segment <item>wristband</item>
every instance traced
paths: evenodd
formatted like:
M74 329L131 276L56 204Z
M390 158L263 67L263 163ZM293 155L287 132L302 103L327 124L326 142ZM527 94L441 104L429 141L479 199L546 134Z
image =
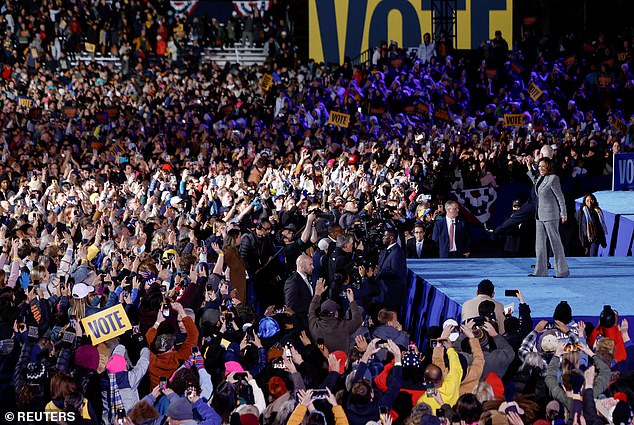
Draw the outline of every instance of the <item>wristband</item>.
M221 256L224 256L224 253L222 253L218 254L219 258Z
M394 367L401 366L402 366L402 363L400 362L395 362L394 365Z

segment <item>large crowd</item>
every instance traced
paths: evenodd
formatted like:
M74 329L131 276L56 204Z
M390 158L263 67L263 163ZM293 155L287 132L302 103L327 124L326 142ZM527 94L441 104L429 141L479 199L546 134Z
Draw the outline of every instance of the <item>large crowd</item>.
M606 305L597 325L576 321L568 303L557 304L552 319L534 324L520 291L519 318L505 313L495 298L493 282L479 282L477 298L464 305L462 317L426 329L425 346L412 341L399 316L405 299L406 257L450 257L460 243L459 256L483 256L467 239L440 238L443 217L458 214L458 204L450 199L451 191L529 182L525 163L549 156L564 187L571 188L583 177L610 176L614 153L631 150L634 124L631 38L583 40L570 33L559 42L527 32L511 50L500 33L482 45L477 64L451 49L451 43L426 37L413 55L394 43L378 45L369 64L326 65L298 59L285 2L275 1L265 14L257 10L226 23L177 15L162 1L6 1L1 8L2 61L0 128L0 392L2 411L73 413L77 423L169 424L436 424L631 423L634 395L629 374L634 358L626 321ZM583 209L562 227L575 237L563 238L566 252L595 255L605 233L596 199L589 193ZM269 63L248 68L200 61L200 48L237 42L268 44ZM106 330L88 326L90 317L122 306L132 328L119 336L92 344ZM71 60L87 43L121 58L122 67ZM523 114L523 127L504 127L504 114ZM508 253L520 254L517 231L507 232ZM347 126L330 119L337 113L348 115Z

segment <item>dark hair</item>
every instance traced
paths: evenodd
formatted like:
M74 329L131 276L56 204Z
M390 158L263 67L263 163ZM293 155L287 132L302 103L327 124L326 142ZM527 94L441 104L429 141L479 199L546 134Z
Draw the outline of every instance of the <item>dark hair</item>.
M355 382L352 387L350 397L350 403L360 405L366 405L370 403L372 394L372 388L368 381L364 379Z
M549 175L554 174L555 168L555 167L554 163L552 159L547 157L544 157L539 160L539 163L544 162L546 166L546 171L548 176Z
M473 423L478 421L483 411L482 405L475 395L471 393L466 393L459 397L456 404L455 409L461 420L468 424Z
M210 406L220 415L223 420L223 423L227 423L232 412L237 405L237 390L234 384L227 381L222 381L216 390L214 391L214 395Z
M64 372L57 372L51 377L50 384L50 390L51 400L61 400L66 398L70 394L77 391L77 386L75 380L71 376Z
M561 301L556 307L553 316L553 320L556 321L558 320L565 324L571 323L572 319L572 311L570 305L565 301Z
M483 317L491 319L496 319L495 312L495 303L492 301L488 300L484 300L479 304L478 309L478 314Z
M583 198L583 203L584 207L585 205L586 198L590 197L592 199L594 206L598 208L599 207L599 203L596 197L593 193L588 193L590 194L586 194Z
M188 368L182 368L176 372L170 384L170 388L181 397L185 392L190 383L194 386L194 387L199 395L201 390L200 388L199 379L198 373L192 369Z
M493 296L494 292L494 286L492 282L488 279L483 279L478 285L478 291L477 289L478 294L487 295L491 297Z

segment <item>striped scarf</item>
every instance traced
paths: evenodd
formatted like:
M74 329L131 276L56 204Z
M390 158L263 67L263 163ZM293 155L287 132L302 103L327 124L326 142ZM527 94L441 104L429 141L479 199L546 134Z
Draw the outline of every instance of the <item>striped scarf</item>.
M109 416L111 423L114 422L115 415L117 410L124 408L123 401L118 387L116 381L116 376L112 373L108 373L110 385L109 398Z
M604 237L607 237L607 226L604 219L602 211L600 208L595 208L594 211L596 212L599 222L600 223L595 222L594 218L591 213L591 212L587 206L583 206L583 211L586 221L586 237L588 242L593 242L597 241L598 227L599 229L599 225L603 231Z

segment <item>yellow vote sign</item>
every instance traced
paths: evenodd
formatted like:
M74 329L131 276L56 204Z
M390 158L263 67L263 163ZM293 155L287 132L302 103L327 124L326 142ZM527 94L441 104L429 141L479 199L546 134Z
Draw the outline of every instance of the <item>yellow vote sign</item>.
M327 123L328 124L330 124L344 128L348 128L350 119L350 115L348 114L341 113L336 111L332 111L331 110L329 119Z
M536 101L543 93L543 91L533 82L532 81L528 88L529 95L533 101Z
M124 333L128 330L132 328L131 324L123 307L120 303L112 307L95 314L89 316L81 320L84 330L90 335L93 345L109 340Z
M261 79L259 84L261 89L264 91L268 91L271 87L273 82L273 77L269 74L268 73L263 75Z
M524 115L522 114L504 114L504 126L523 126Z

